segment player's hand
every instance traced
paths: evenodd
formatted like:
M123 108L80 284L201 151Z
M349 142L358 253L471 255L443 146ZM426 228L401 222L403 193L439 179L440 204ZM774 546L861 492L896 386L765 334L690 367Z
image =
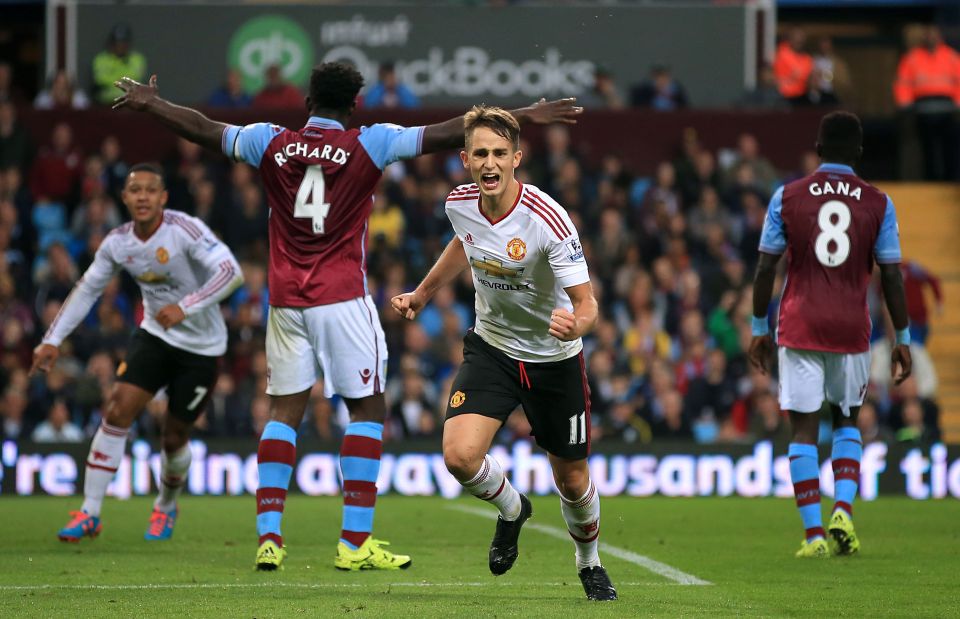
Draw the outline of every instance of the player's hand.
M895 345L891 354L891 377L894 381L895 385L899 385L910 376L912 369L912 359L909 347L908 345Z
M579 115L583 113L583 107L577 106L575 98L567 98L549 101L543 98L524 110L527 121L537 124L549 124L554 123L575 124Z
M151 101L158 98L159 93L157 77L154 73L150 78L149 82L146 86L128 77L124 77L114 82L115 86L123 91L123 94L115 99L112 108L115 109L126 107L136 111L143 111Z
M748 357L752 366L763 374L767 374L769 361L773 352L773 341L771 336L768 334L761 336L753 336L748 353Z
M160 325L165 329L169 329L183 321L185 319L185 315L181 307L177 304L170 304L160 309L156 315L155 318Z
M413 320L419 311L426 305L425 301L417 291L394 296L391 300L391 305L402 317L408 320Z
M571 341L577 339L579 336L576 316L568 310L563 308L557 308L552 311L549 329L549 334L561 341Z
M38 371L45 373L52 369L59 355L59 348L50 344L41 343L33 350L33 359L31 367L28 374L29 377L36 375Z

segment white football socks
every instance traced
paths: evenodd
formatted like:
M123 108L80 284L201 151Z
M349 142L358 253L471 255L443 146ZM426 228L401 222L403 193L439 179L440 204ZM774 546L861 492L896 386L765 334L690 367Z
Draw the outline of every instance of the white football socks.
M584 495L578 499L571 501L561 495L561 511L568 528L568 532L574 541L576 548L576 561L578 571L586 567L592 567L601 565L597 550L598 544L600 517L600 503L599 496L591 479L588 488Z
M84 501L81 509L90 516L99 517L103 500L108 486L119 466L123 456L128 432L128 428L120 428L103 422L97 431L92 441L85 470L84 491Z
M521 510L520 495L505 476L501 467L497 461L489 455L486 455L479 471L471 480L462 483L463 487L474 496L491 503L497 507L503 520L510 521L515 520L519 517Z
M161 455L161 461L162 465L160 477L159 492L154 504L155 509L168 513L175 508L177 499L186 483L192 457L189 442L177 451L169 454L164 450Z

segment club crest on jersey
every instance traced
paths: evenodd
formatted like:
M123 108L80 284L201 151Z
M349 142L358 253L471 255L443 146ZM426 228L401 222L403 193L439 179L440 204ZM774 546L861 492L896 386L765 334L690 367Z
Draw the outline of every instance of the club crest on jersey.
M507 244L506 248L508 257L509 257L513 260L518 261L522 260L526 254L526 245L522 239L518 238L512 238Z
M166 264L169 260L169 252L163 247L161 247L156 250L156 257L157 261L161 264Z
M465 394L461 391L457 391L451 396L450 405L453 408L458 408L464 403L466 398Z

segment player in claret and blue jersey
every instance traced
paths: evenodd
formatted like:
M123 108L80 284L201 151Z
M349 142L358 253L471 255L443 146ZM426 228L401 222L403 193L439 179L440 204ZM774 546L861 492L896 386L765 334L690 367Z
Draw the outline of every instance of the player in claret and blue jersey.
M258 454L260 484L257 493L258 569L271 570L279 567L286 553L279 527L295 458L296 429L301 423L311 389L322 371L326 395L340 394L351 414L340 451L344 501L342 527L334 565L345 570L407 568L411 557L392 553L371 537L386 408L383 394L387 356L384 333L367 287L365 250L374 190L387 164L423 154L464 145L462 117L429 126L407 128L390 124L377 124L359 129L346 129L364 78L352 67L342 63L325 63L313 69L306 106L311 118L299 132L262 122L242 127L215 122L194 110L169 103L159 97L155 75L147 86L125 78L116 83L124 92L115 105L152 114L183 137L259 168L270 211L269 236L270 252L269 277L270 305L266 341L271 419L262 433ZM541 123L570 122L582 111L569 99L537 104L515 111L521 120Z
M777 336L780 382L780 407L789 412L793 435L789 449L790 469L797 503L806 533L797 557L829 557L830 551L821 521L817 441L820 409L825 399L831 407L834 428L832 455L836 499L828 529L840 556L857 553L861 544L853 528L852 505L858 488L862 441L855 421L868 386L870 363L869 348L871 325L865 297L875 262L879 266L884 297L897 334L891 360L893 376L898 385L912 372L905 294L899 266L901 259L898 227L893 203L887 195L858 177L852 168L862 153L862 128L856 115L835 111L822 118L816 147L822 163L815 173L780 188L770 201L763 229L753 297L753 337L749 355L754 366L765 371L773 346L767 316L779 256L787 254L787 272L779 313Z

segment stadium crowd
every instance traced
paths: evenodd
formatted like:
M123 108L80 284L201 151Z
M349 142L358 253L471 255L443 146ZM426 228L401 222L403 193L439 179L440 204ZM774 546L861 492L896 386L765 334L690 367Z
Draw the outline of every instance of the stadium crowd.
M580 232L603 316L594 334L586 339L594 438L643 443L656 439L692 439L704 443L788 438L785 420L777 404L775 379L749 369L744 353L749 342L750 285L767 199L780 183L810 172L817 165L814 153L805 153L799 170L774 170L754 137L745 133L730 149L705 150L692 129L679 136L677 158L661 162L649 176L626 168L619 157L609 153L596 167L587 164L563 126L548 127L541 142L521 144L526 156L518 178L547 190L569 211ZM133 281L118 277L64 347L56 368L46 377L27 378L32 352L109 229L128 219L119 195L128 166L115 136L105 136L98 152L80 153L68 124L57 125L48 144L34 145L18 122L13 104L0 103L0 316L2 323L0 378L4 437L78 441L96 428L129 334L143 313ZM470 272L442 292L413 324L401 320L389 307L389 298L418 282L452 234L442 208L448 191L469 180L455 152L390 166L378 190L369 226L368 279L386 331L390 355L387 387L390 439L438 436L452 376L461 359L463 332L474 323ZM246 283L223 306L230 330L230 343L209 409L198 423L201 434L253 438L268 420L264 340L267 311L267 207L252 168L210 155L182 140L164 164L170 196L168 206L200 217L225 240L242 262ZM938 436L934 385L922 375L893 390L879 371L860 419L865 437L912 442ZM347 420L344 405L324 398L319 385L309 406L306 434L321 439L336 438ZM140 435L153 436L164 402L155 400L134 427ZM523 415L514 415L504 432L504 440L529 435ZM871 299L877 340L883 340L886 325L878 298Z

